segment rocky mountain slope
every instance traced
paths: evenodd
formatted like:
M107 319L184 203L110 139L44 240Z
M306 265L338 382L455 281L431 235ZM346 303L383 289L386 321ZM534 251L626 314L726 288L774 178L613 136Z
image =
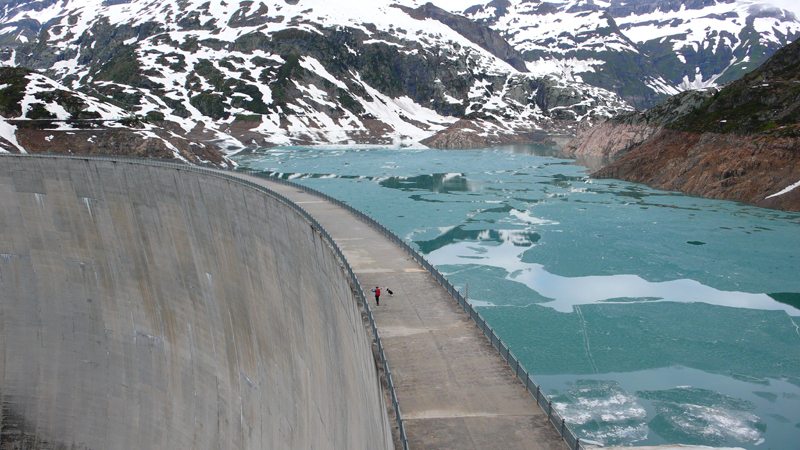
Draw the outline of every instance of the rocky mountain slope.
M640 110L654 106L669 96L685 90L717 86L736 79L759 66L778 49L800 37L800 22L794 13L770 6L768 0L493 0L487 3L466 8L463 12L468 17L490 26L507 39L528 63L528 68L534 73L558 74L561 78L578 80L613 91Z
M420 5L414 0L400 2L360 0L345 4L319 0L232 1L228 0L39 0L13 0L0 3L0 40L6 47L0 58L5 65L28 68L71 89L143 117L155 117L180 137L212 143L229 152L257 146L327 144L418 145L423 139L430 147L480 146L524 140L544 139L549 134L570 135L578 128L631 108L616 95L599 88L554 76L528 73L525 60L504 38L490 28L429 5Z
M52 80L23 68L0 67L0 151L11 152L94 154L104 154L175 159L196 164L209 164L217 166L229 166L233 164L223 154L210 144L190 140L172 131L162 122L162 118L151 114L147 117L136 116L114 105L103 102L85 94L73 91Z
M720 89L689 92L670 98L664 105L645 111L621 115L580 134L565 147L566 151L577 153L595 152L610 155L624 153L618 160L593 175L602 178L616 178L643 183L663 189L678 190L707 197L740 201L766 207L800 211L800 39L775 53L763 66Z

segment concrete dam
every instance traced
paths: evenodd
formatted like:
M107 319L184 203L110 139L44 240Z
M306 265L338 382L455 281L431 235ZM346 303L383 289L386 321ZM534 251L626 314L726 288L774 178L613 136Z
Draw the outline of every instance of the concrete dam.
M215 176L136 163L42 157L1 156L0 161L0 347L4 352L0 361L0 448L160 448L393 449L392 431L368 335L349 280L337 258L316 230L288 205L251 187Z

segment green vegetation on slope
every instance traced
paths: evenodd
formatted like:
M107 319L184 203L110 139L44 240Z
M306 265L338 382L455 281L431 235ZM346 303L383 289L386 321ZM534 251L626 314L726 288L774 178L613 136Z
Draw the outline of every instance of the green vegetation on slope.
M781 49L761 67L726 86L687 114L667 124L667 128L681 131L731 133L747 135L766 132L780 136L800 136L800 40Z
M29 81L26 76L31 72L27 69L12 67L0 67L0 98L0 115L7 118L12 118L21 116L22 112L20 102L24 96L27 85Z

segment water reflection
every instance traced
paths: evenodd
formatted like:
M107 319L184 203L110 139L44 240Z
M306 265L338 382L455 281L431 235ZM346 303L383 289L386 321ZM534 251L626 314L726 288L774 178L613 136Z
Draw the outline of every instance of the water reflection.
M800 293L771 293L773 294L768 294L770 297L779 302L790 306L797 309L800 309Z
M462 241L485 242L508 243L516 247L528 247L539 241L542 237L538 233L524 230L495 230L491 229L483 230L466 230L463 225L449 229L432 240L414 241L423 253L427 254L454 243Z
M417 242L427 259L434 265L445 265L464 264L464 259L481 259L480 264L502 268L508 272L506 279L523 284L543 297L551 300L541 304L563 313L572 313L576 306L603 303L647 303L657 302L700 303L738 308L785 311L791 316L800 316L800 307L797 294L773 294L753 293L719 290L691 279L680 279L658 282L652 282L635 275L626 274L601 276L566 277L550 273L540 264L523 262L520 243L499 233L493 241L501 245L481 245L481 240L476 237L482 235L491 236L491 232L465 230L461 227L455 227L444 232L432 240ZM533 243L539 241L541 235L527 231L504 231L523 237Z
M572 160L571 164L586 167L590 173L596 172L598 170L614 161L616 159L603 156L589 155L566 155L558 148L550 146L531 144L529 145L512 145L495 147L492 149L500 151L529 155L550 157L569 160Z
M413 176L415 177L392 177L381 180L379 184L383 187L398 189L405 191L418 190L426 190L439 193L477 191L480 187L480 183L468 179L459 173L434 173L436 174Z
M539 156L549 156L554 157L559 154L559 150L552 146L533 144L513 144L511 145L505 145L493 147L494 150L502 151L505 152Z

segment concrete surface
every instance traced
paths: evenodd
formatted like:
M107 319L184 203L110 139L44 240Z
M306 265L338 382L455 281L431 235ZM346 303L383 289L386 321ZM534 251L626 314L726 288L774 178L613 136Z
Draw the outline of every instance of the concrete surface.
M0 448L163 449L261 448L268 449L392 449L391 430L367 334L347 279L330 249L300 216L283 204L257 190L211 176L136 164L2 155L0 162L0 393ZM499 364L486 368L471 355L473 334L458 334L470 326L463 317L452 320L451 302L422 308L409 298L414 287L435 291L419 272L410 272L413 283L402 287L393 277L412 265L393 256L379 263L395 272L365 281L397 286L396 300L389 299L378 317L390 336L408 328L408 339L389 338L417 443L435 444L470 434L470 441L484 440L483 430L494 426L494 415L516 414L513 420L523 425L544 420L530 413L520 385L508 391L508 400L487 392L452 391L464 378L487 384L486 373L508 378ZM429 364L408 357L421 351L434 351ZM360 268L375 267L372 255L357 260ZM441 360L441 344L459 352ZM472 369L448 381L441 374ZM513 408L499 408L506 400ZM485 344L478 353L490 353Z
M411 448L415 450L430 449L527 449L566 450L567 446L532 397L469 316L435 279L399 247L381 233L345 210L296 188L239 174L243 178L263 185L283 195L303 207L327 230L342 250L366 292L376 286L388 287L394 292L394 296L382 295L380 307L370 300L395 385Z

